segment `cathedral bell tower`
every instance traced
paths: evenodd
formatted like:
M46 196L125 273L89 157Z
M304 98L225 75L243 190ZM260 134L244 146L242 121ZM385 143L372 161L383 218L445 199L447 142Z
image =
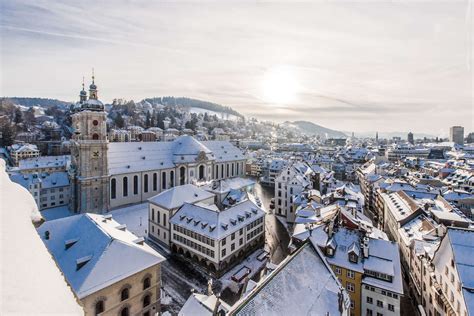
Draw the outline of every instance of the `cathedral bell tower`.
M76 106L76 111L72 115L72 127L74 131L71 141L71 164L69 172L71 180L71 203L70 207L74 212L79 213L91 212L92 213L103 213L109 211L109 183L107 159L108 143L107 137L106 122L107 116L102 102L97 99L97 88L94 82L94 76L92 76L93 81L89 89L90 94L88 101L84 88L80 93L80 101Z

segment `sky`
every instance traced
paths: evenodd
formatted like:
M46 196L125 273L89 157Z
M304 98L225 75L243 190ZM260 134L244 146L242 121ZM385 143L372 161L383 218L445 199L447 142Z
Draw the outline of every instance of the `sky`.
M91 68L95 69L100 98L108 103L115 98L139 100L147 97L172 95L196 98L229 106L247 116L278 122L289 120L307 120L331 128L346 131L410 131L447 135L451 125L463 125L467 132L474 130L473 97L473 16L470 0L420 1L345 1L281 2L245 1L185 2L141 1L101 1L1 0L0 5L0 95L45 97L73 101L77 100L83 76L90 82Z

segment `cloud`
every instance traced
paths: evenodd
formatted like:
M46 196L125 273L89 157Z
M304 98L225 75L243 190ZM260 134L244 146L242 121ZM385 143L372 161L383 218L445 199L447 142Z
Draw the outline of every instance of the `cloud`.
M305 3L230 2L194 3L134 1L91 1L61 2L49 0L4 0L0 12L0 24L2 64L2 95L26 95L74 99L82 76L95 66L101 97L108 101L118 97L138 99L152 96L171 95L194 97L230 106L247 115L279 121L290 119L307 119L329 127L347 130L414 130L437 131L450 125L461 124L472 130L472 74L470 66L472 55L472 34L468 21L468 1L390 2L327 2ZM283 65L292 69L301 85L297 100L292 104L274 106L262 99L261 86L265 71Z

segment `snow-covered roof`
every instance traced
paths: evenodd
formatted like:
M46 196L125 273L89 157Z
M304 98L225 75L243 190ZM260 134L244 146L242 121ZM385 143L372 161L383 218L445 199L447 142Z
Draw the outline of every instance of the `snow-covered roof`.
M53 172L51 173L29 174L15 174L10 177L12 181L19 184L24 187L28 189L31 183L32 184L41 182L41 188L46 189L60 187L69 186L69 180L67 172Z
M221 141L207 141L201 142L190 136L181 136L170 142L115 142L109 143L108 156L108 162L109 174L113 175L144 171L161 169L174 168L177 164L197 162L197 160L202 159L214 160L217 162L222 162L240 160L244 160L245 157L239 148L236 147L229 142Z
M41 241L32 223L41 220L41 215L31 194L19 185L10 181L5 171L5 162L0 159L0 203L3 209L8 211L2 212L0 226L0 237L2 244L0 278L3 282L0 288L1 314L6 315L14 314L21 315L83 315L83 311L61 272L56 265L51 255Z
M260 284L250 292L249 296L243 299L236 304L234 315L254 315L258 316L275 315L341 315L340 303L344 304L345 311L349 308L349 299L347 293L342 289L340 284L330 268L325 262L319 250L307 243L297 252L281 263L279 267Z
M11 151L14 152L18 153L23 152L35 151L37 152L39 151L36 145L27 143L23 144L13 144L11 147Z
M213 239L221 239L227 236L254 221L257 219L265 216L265 212L250 200L246 200L219 212L211 208L185 203L170 220L170 224L176 224L187 229Z
M21 160L19 162L19 169L22 170L32 169L39 168L52 168L67 167L71 159L70 155L64 155L62 156L40 156L40 157Z
M81 299L95 292L143 270L153 266L165 260L162 256L145 243L139 241L137 237L110 217L102 215L87 213L46 222L39 227L38 231L44 243L54 258L76 295ZM49 234L49 239L45 239L47 230Z
M392 276L392 282L383 281L367 275L363 279L363 283L379 287L401 294L403 294L403 288L402 279L400 258L398 246L395 242L379 239L375 239L369 238L369 257L364 259L364 270L370 270L386 274Z
M147 200L152 203L160 206L168 210L178 208L187 203L194 204L201 201L214 197L215 195L194 185L190 184L184 184L186 185L177 186L162 192Z
M219 194L227 193L233 190L240 190L250 186L255 186L255 181L251 179L238 177L239 178L234 178L219 180L215 180L208 184L202 186L201 188L207 191Z

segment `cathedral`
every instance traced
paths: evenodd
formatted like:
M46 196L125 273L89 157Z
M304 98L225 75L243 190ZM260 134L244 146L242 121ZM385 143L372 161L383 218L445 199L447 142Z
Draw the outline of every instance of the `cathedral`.
M131 142L109 143L107 136L107 114L102 103L98 98L98 91L93 75L88 95L83 86L79 96L79 101L73 107L71 116L72 120L73 135L71 141L71 164L69 170L71 189L70 209L77 213L91 212L96 213L104 213L114 208L143 202L164 190L180 185L218 180L241 176L245 174L245 158L242 151L227 141L199 141L191 136L181 136L170 142Z

